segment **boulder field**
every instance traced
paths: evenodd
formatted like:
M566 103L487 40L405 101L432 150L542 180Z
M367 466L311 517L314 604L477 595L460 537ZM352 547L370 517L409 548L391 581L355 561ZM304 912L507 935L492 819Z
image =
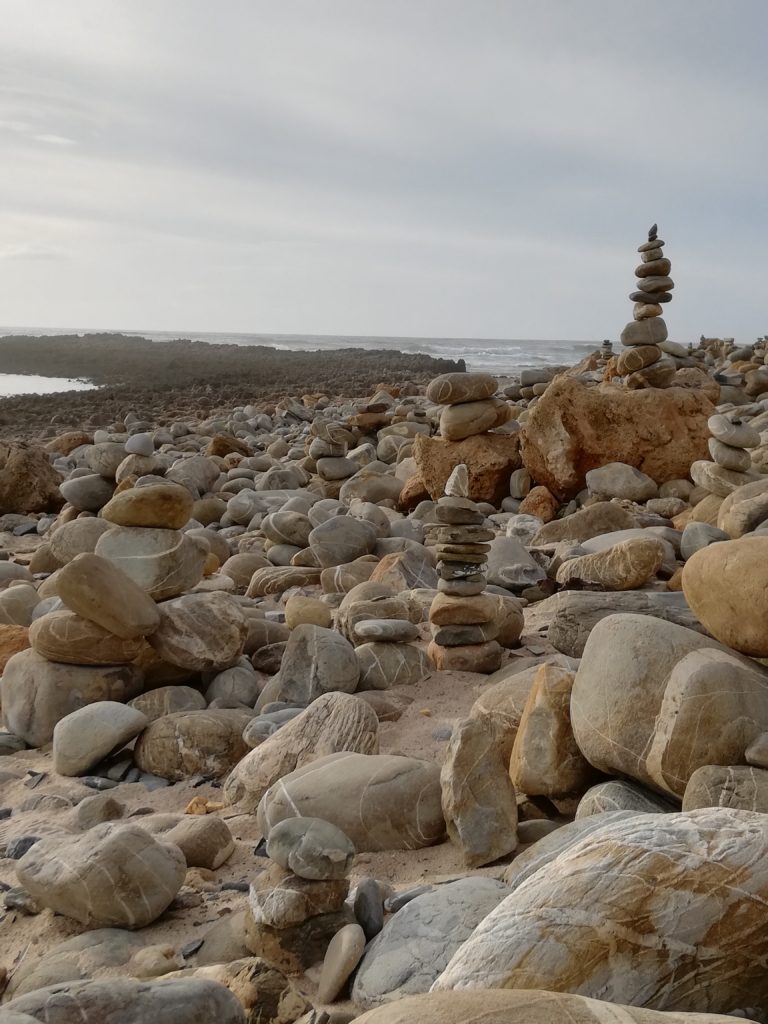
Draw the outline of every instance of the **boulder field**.
M715 340L689 350L669 340L660 309L671 293L670 265L655 234L640 250L635 307L617 358L606 345L574 368L529 370L503 382L486 373L448 372L426 383L384 383L365 396L324 391L233 407L204 405L179 420L138 407L104 423L51 424L35 439L0 444L0 1024L71 1023L402 1024L551 1024L564 1018L583 1024L722 1024L727 1019L768 1020L765 908L768 897L768 399L762 387L765 345L737 351Z

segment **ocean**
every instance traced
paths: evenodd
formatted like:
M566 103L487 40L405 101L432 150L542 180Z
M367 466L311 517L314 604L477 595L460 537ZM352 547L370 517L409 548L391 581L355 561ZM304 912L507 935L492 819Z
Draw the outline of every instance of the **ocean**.
M548 340L358 336L221 333L186 331L157 331L142 329L120 329L74 328L0 327L0 336L12 334L46 335L99 333L110 332L137 335L159 342L165 342L180 338L216 344L261 345L281 350L308 351L323 351L342 348L387 349L426 354L439 358L465 359L468 370L482 370L500 375L515 374L523 368L546 365L571 365L600 346L601 341Z
M50 377L34 375L24 375L0 373L0 397L9 397L38 394L38 395L77 390L88 390L93 389L95 385L87 381L66 378Z

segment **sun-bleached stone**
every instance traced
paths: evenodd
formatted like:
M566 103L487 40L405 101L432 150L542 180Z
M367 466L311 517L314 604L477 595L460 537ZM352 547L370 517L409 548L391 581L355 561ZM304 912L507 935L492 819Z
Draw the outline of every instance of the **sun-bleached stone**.
M567 584L575 580L598 584L607 590L632 590L641 586L656 575L664 559L664 549L660 540L653 538L634 538L620 542L605 550L568 559L557 571L557 583Z
M196 585L202 577L204 565L209 552L208 545L198 538L188 536L178 531L161 529L115 526L100 537L95 550L96 554L113 562L156 601L177 596Z
M84 552L75 556L57 572L57 593L67 608L118 637L129 639L146 636L156 629L160 621L158 609L153 599L114 563L91 552Z
M203 594L188 594L159 605L160 623L149 639L151 646L164 661L181 667L199 671L224 669L236 662L244 648L248 630L247 622L236 600L224 593L215 592Z

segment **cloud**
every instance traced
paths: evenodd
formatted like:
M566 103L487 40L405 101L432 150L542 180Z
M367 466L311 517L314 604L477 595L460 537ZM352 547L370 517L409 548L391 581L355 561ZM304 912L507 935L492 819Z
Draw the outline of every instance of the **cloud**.
M672 335L683 340L716 331L748 339L764 332L761 282L768 271L763 174L768 130L753 108L768 82L762 47L768 16L763 0L740 0L738 19L717 0L697 0L695 19L688 0L645 0L642 16L613 0L554 0L534 5L521 0L324 0L227 0L221 13L204 0L169 0L153 6L113 0L38 0L33 7L0 0L5 16L1 42L0 125L6 155L0 173L4 206L13 213L0 244L36 244L69 255L46 279L16 256L7 316L16 322L144 324L173 329L518 337L616 337L628 315L636 248L651 221L660 222L678 286L667 317Z
M0 244L0 260L30 260L34 261L41 260L53 260L57 261L67 259L66 254L61 251L45 245L38 245L34 243L23 243L19 244Z

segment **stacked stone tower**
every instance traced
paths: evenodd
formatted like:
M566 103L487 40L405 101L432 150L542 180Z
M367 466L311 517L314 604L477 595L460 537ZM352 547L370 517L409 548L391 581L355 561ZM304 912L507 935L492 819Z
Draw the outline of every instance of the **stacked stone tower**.
M618 358L617 368L620 375L624 376L626 385L631 388L666 387L672 382L676 368L674 360L665 356L665 344L667 340L667 327L662 315L662 305L671 301L674 283L670 275L671 261L663 255L664 241L658 238L656 224L648 231L648 240L638 247L642 262L636 267L637 287L629 296L633 303L633 320L626 325L621 335L621 341L625 349Z
M499 632L498 603L494 598L482 595L487 583L486 562L494 532L487 527L484 514L468 496L468 473L466 465L458 465L445 485L445 496L438 500L436 511L437 524L433 527L438 561L438 594L431 606L429 615L432 635L429 653L437 668L490 673L500 668L502 648L496 641Z

